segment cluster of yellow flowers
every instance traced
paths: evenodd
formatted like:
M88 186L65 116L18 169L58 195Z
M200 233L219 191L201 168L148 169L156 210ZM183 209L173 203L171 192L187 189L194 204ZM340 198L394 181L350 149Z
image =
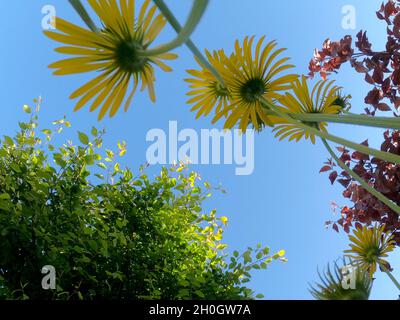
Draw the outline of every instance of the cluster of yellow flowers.
M341 101L338 87L322 82L318 83L310 94L305 76L300 80L298 74L284 74L295 66L288 63L289 57L278 58L286 49L278 49L275 41L265 43L265 36L254 45L255 37L246 37L243 42L236 41L233 54L228 55L222 50L206 53L209 64L220 74L218 78L199 59L200 70L187 70L192 78L186 79L190 86L188 103L193 105L192 110L197 112L197 117L207 116L214 110L213 123L222 118L226 120L223 128L230 129L237 125L244 132L250 125L259 132L265 126L275 127L276 136L299 141L302 137L309 138L315 143L314 135L277 115L260 101L261 97L278 107L282 112L295 114L312 113L339 114L344 105L334 103ZM90 103L90 111L95 111L100 107L99 120L107 114L114 116L124 102L127 111L139 82L142 90L148 89L150 99L155 102L155 92L154 87L155 75L154 64L166 72L173 70L162 61L176 59L178 55L168 52L149 56L144 54L165 26L166 20L162 14L156 14L158 7L150 5L150 0L145 0L137 15L134 0L120 0L118 5L117 0L89 0L88 2L101 21L103 27L99 30L88 30L68 22L60 18L55 19L58 32L46 31L45 34L52 39L67 45L56 49L57 52L75 56L49 65L56 70L53 74L60 75L98 71L99 75L72 93L71 99L79 98L75 108L77 110ZM324 131L327 123L314 123L317 128Z
M261 38L254 47L254 37L246 37L242 43L236 40L234 52L229 56L222 50L216 51L212 54L206 52L210 64L218 71L224 82L220 82L204 65L201 70L191 70L187 71L195 78L186 79L190 84L191 91L187 94L193 97L187 103L194 104L192 111L197 111L197 117L209 114L215 107L214 123L223 117L227 118L223 128L230 129L237 125L244 132L250 124L259 131L265 126L273 126L277 137L300 141L301 137L310 138L314 144L316 136L299 127L276 114L265 106L260 98L267 100L281 111L285 113L298 114L322 113L327 114L339 114L347 104L347 97L341 97L340 92L341 87L333 86L333 82L319 81L310 93L306 77L300 77L296 74L283 74L295 66L287 63L290 58L278 56L287 49L276 49L277 43L273 41L264 44L265 37ZM326 131L326 122L314 124L319 130Z

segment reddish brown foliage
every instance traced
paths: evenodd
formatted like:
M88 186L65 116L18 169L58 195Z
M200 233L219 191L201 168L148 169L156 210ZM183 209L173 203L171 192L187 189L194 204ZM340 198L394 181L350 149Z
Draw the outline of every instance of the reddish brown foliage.
M336 222L328 222L327 225L332 224L334 230L339 231L339 225L348 233L352 227L358 227L362 225L370 225L376 222L386 225L386 230L393 232L397 245L400 245L400 217L393 211L375 197L368 192L350 177L346 171L338 172L335 165L330 161L324 164L321 172L330 172L329 178L333 184L336 180L344 187L343 196L348 199L353 203L352 207L343 207L341 210L341 218ZM362 178L373 187L398 205L400 205L400 166L396 165L374 158L370 159L370 157L357 152L350 153L346 148L337 148L341 154L341 160L350 167ZM400 155L400 131L391 132L387 131L384 134L384 141L381 146L380 150ZM361 144L368 145L367 140Z
M337 72L343 64L348 63L353 67L356 72L364 74L365 81L374 87L365 96L365 103L372 107L364 109L367 114L374 116L377 110L384 112L394 110L399 112L400 104L400 0L390 0L382 4L377 14L378 19L385 21L387 28L387 41L384 51L374 51L365 31L358 32L354 48L352 36L346 36L339 41L326 40L321 50L315 50L314 56L309 65L310 74L312 78L317 72L325 79L329 74ZM341 218L335 222L329 221L326 225L332 225L332 228L338 232L340 227L346 232L350 232L351 228L377 223L385 226L386 230L392 232L399 247L400 245L400 217L383 203L364 189L346 171L337 170L338 166L330 159L319 172L329 172L329 179L332 184L338 182L344 187L343 196L351 202L352 206L341 207ZM368 156L356 151L351 153L346 149L341 147L337 149L341 154L341 160L370 185L400 206L400 166ZM389 152L400 155L400 131L388 132L384 133L384 141L381 146L382 151ZM368 140L361 143L368 146ZM396 111L395 116L399 116Z
M353 41L352 37L348 35L339 41L332 41L328 39L324 42L322 50L315 50L314 56L309 65L310 75L312 78L318 72L324 79L333 72L337 72L343 64L349 62L356 72L365 74L365 81L374 86L365 98L365 103L372 106L372 109L366 109L366 113L374 115L377 110L384 111L388 111L392 110L388 104L382 101L387 98L394 106L397 111L400 106L400 8L400 0L392 0L382 4L377 14L378 19L385 21L387 25L387 42L384 51L374 51L365 31L360 31L357 35L357 40L353 49ZM355 48L359 50L356 53Z

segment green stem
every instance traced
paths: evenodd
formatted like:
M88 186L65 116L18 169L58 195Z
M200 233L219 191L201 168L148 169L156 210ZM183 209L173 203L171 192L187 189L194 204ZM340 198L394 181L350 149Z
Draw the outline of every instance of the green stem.
M348 110L343 109L342 112L345 114L352 115L356 115Z
M156 48L147 50L142 52L141 55L146 56L153 56L165 53L170 51L182 45L188 40L200 21L208 5L209 0L194 0L194 2L189 16L184 26L180 31L177 37L172 41L166 44L160 46Z
M313 122L317 123L322 122L338 123L358 125L365 126L388 129L400 129L400 118L392 117L373 117L364 115L350 114L352 115L347 114L343 115L337 114L323 114L313 113L297 114L289 113L288 115L292 118L304 122ZM268 115L276 115L274 111L267 110L266 113Z
M400 207L398 206L393 202L385 196L372 187L364 180L345 164L334 152L328 143L325 139L321 139L324 145L332 157L343 170L344 170L355 180L367 191L373 195L395 212L399 215L400 215Z
M388 276L397 288L399 291L400 289L400 284L390 271L382 264L379 264L381 268Z
M90 17L84 6L82 4L80 0L69 0L70 3L79 15L89 28L91 30L94 32L99 32L99 30L93 21Z
M362 145L353 142L330 134L319 130L294 119L287 114L281 111L275 106L262 97L260 97L259 100L262 105L267 108L273 111L277 115L282 118L304 130L321 138L331 141L358 151L364 154L368 154L383 160L396 164L400 164L400 156L390 153L381 151Z
M185 43L188 48L204 67L210 71L222 85L224 82L220 75L204 56L194 43L188 37ZM163 0L152 0L157 6L172 27L179 35L181 33L182 27L172 12L168 7Z
M83 5L80 0L69 0L69 3L73 6L75 10L86 24L89 28L91 30L94 32L98 32L100 31L96 26Z

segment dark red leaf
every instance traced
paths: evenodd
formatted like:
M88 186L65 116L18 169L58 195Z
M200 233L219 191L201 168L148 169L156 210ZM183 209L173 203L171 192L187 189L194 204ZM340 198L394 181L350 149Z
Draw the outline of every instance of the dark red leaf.
M377 108L381 111L390 111L391 109L388 104L384 103L379 103L378 105L377 103Z
M338 179L337 181L346 188L347 188L351 181L350 179Z
M344 153L340 158L342 161L346 163L347 162L351 160L351 158L349 154L348 153Z
M372 76L367 73L365 75L365 81L370 84L374 85L375 83L372 77Z
M375 68L374 71L372 75L372 79L373 79L375 83L382 84L383 82L383 77L384 77L382 68L378 66L378 67Z
M333 184L338 176L338 173L335 171L334 171L329 175L329 179L331 183L332 184Z
M383 95L380 89L375 88L369 92L365 99L365 103L368 104L374 105L378 104L381 99Z
M332 167L330 166L323 166L319 172L320 173L326 172L332 170Z

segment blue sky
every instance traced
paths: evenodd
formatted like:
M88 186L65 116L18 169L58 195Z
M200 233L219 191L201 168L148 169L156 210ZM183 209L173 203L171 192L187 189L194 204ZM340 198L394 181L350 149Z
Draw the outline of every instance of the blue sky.
M192 166L204 179L216 185L222 184L227 193L215 195L207 204L207 209L218 209L219 213L231 219L225 235L230 250L243 250L258 243L269 245L273 251L286 249L288 264L275 263L266 271L255 272L250 286L269 299L311 299L307 284L317 279L317 267L322 268L329 262L336 260L347 246L347 237L324 228L324 221L338 218L332 213L330 202L335 200L340 204L346 204L341 195L341 186L331 186L326 175L318 174L321 164L329 157L321 144L278 142L268 129L255 137L255 172L249 176L235 176L234 166ZM146 150L149 145L145 138L150 129L161 128L167 131L169 121L178 120L178 129L191 128L199 131L203 128L213 128L208 117L197 121L185 103L187 87L182 79L186 77L185 70L196 66L191 54L184 46L174 51L179 54L179 59L171 63L174 73L157 72L157 103L152 104L145 93L136 95L128 114L121 113L114 118L97 123L97 115L84 109L73 114L73 102L68 99L71 92L89 79L91 75L55 77L46 66L61 57L52 51L56 44L43 36L41 25L43 5L55 5L57 15L81 25L80 19L65 0L18 0L0 2L0 9L5 18L0 20L0 31L3 47L0 63L0 99L3 111L0 120L1 134L11 135L18 129L18 121L24 120L22 105L31 103L34 98L41 95L43 99L41 121L44 126L66 115L73 124L68 137L76 137L76 130L89 131L93 125L107 128L106 147L113 147L118 140L127 140L128 152L123 164L133 169L137 168L146 161ZM212 0L204 18L192 38L200 48L232 50L234 41L248 35L265 36L270 40L277 39L280 46L286 47L299 73L305 73L314 48L319 47L326 38L338 39L347 34L355 35L359 29L366 29L373 43L382 48L385 40L385 25L376 19L375 12L381 1L349 0L328 1L324 0L288 1L284 4L280 1L250 0ZM368 89L361 77L346 66L336 78L346 93L352 93L353 112L362 112L363 99ZM378 146L382 139L381 130L332 125L332 132L359 142L369 138L372 146ZM372 299L395 299L399 293L384 275L378 275L373 290ZM353 5L356 9L357 25L355 30L344 30L341 25L343 16L341 12L344 5ZM179 19L184 20L190 8L191 1L166 0ZM171 39L176 34L167 26L159 41ZM391 261L399 260L398 253ZM395 275L400 276L398 269Z

